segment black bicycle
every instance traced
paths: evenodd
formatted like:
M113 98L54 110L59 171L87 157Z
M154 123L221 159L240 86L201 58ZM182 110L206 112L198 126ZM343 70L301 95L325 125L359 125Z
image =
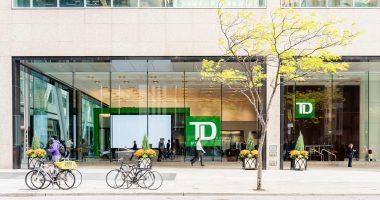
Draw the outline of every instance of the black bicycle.
M107 173L106 180L108 186L114 189L120 188L127 189L134 185L138 187L148 189L155 190L161 187L163 180L161 174L155 171L151 171L150 168L139 168L140 164L126 164L122 161L120 168L112 170Z

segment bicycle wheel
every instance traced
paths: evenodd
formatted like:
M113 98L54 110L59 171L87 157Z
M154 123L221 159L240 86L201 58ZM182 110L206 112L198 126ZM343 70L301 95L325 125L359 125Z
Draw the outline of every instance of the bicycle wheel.
M39 189L43 189L42 188L46 181L46 177L44 173L45 172L37 171L37 173L34 173L31 177L31 182L33 186Z
M169 159L171 160L175 160L175 155L174 154L170 154Z
M69 170L66 170L58 172L56 181L57 179L57 184L60 189L67 190L72 188L75 184L75 177L73 173Z
M35 190L40 189L43 185L45 181L45 177L43 176L38 176L38 174L41 174L36 170L30 170L25 176L25 182L28 188L32 190Z
M125 182L125 176L124 172L123 172L118 169L114 169L107 173L106 178L106 182L108 186L114 189L115 189L119 188L123 186Z
M160 188L161 187L163 182L163 178L161 174L159 172L155 171L149 171L153 174L154 180L153 184L148 187L148 189L152 190L156 190Z
M70 171L74 174L75 178L75 183L73 187L74 188L76 188L80 186L82 182L82 176L81 172L75 169L74 169Z
M146 174L150 173L149 172L148 170L142 169L136 169L136 172L134 176L134 183L138 185L139 187L144 188L148 188L146 187L145 180L149 177Z
M40 189L45 189L49 187L52 183L52 181L45 176L50 176L46 174L47 173L42 171L41 174L42 172L45 177L45 181L46 180L44 184L42 185Z
M140 171L139 170L134 168L135 169L131 169L125 176L125 184L123 188L126 189L130 188L133 185L138 185L138 178L136 177L140 176L139 173Z
M144 172L143 177L140 177L143 179L143 183L146 189L147 188L149 189L155 182L155 176L152 171L145 171L145 174Z

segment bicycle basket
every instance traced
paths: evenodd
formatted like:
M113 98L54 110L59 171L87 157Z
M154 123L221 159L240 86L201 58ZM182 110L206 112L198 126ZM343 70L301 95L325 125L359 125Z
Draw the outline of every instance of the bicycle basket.
M77 165L75 161L62 161L62 166L61 164L60 168L65 169L73 169L77 168Z

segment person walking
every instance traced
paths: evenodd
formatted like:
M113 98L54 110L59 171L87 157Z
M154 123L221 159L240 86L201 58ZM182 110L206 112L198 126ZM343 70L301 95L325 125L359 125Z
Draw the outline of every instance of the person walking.
M198 137L197 139L196 148L196 154L191 160L191 165L193 166L194 163L198 160L200 161L201 165L202 166L206 166L203 163L203 155L205 152L203 148L200 140L202 138Z
M133 144L132 150L134 150L134 151L131 156L129 160L132 160L133 156L134 158L134 153L138 150L136 141L134 139Z
M171 151L171 143L169 139L166 145L166 152L165 157L168 158L170 157Z
M65 142L66 146L66 153L68 158L70 158L73 147L73 143L74 144L71 138L70 138Z
M58 162L60 160L61 156L60 152L59 148L60 150L60 145L59 141L54 139L55 138L50 138L49 141L50 149L49 147L48 151L51 155L52 157L52 161L54 162Z
M158 145L158 154L159 152L157 159L158 162L161 162L161 158L163 157L165 149L165 145L164 141L166 141L162 138L161 138Z
M346 154L348 159L348 167L352 167L352 160L356 151L357 150L353 149L353 144L351 143L350 145L349 143Z

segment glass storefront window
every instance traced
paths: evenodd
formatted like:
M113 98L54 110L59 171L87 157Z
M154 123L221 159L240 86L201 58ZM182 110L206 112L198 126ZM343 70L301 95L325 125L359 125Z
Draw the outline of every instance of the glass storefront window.
M113 6L116 7L138 7L139 3L137 2L140 0L113 0Z
M84 0L60 0L60 5L58 6L63 7L83 7L84 5Z
M33 7L57 7L57 0L33 0Z
M326 0L302 0L301 3L301 7L326 7Z
M353 5L353 0L330 0L328 1L329 3L329 5L327 6L332 7L352 7Z
M114 60L85 58L86 60L79 59L73 63L65 59L53 61L49 60L40 60L26 61L44 73L37 73L25 66L26 73L20 72L20 100L20 119L24 119L17 133L20 143L30 145L31 141L23 141L28 130L41 136L42 145L46 147L48 138L53 136L65 142L69 139L74 143L72 147L72 157L78 159L91 157L97 159L114 159L125 158L125 153L132 147L134 139L141 147L142 135L147 134L153 149L157 150L158 142L161 138L165 138L165 147L169 143L177 160L190 160L194 154L194 148L186 146L186 117L213 117L218 119L219 129L221 134L216 137L214 145L209 144L206 148L205 160L213 161L222 160L236 161L240 146L246 139L250 131L254 133L255 142L257 142L257 120L250 105L239 92L239 86L231 88L224 86L214 81L203 79L197 69L201 64L200 59L177 58L138 59L124 60L119 58ZM112 127L119 127L120 133L128 133L124 129L127 125L122 123L114 124L114 120L124 116L133 118L133 127L139 127L128 134L130 137L115 146ZM165 120L165 132L150 129L156 125L162 125ZM24 107L29 104L30 110ZM138 119L146 119L143 121L135 121Z
M165 0L140 0L140 7L165 7Z
M300 1L298 0L282 0L282 7L299 7L300 5Z
M355 2L355 7L380 7L380 1L378 0L354 0Z
M151 7L170 8L172 7L177 8L217 8L219 4L219 0L13 0L13 7L31 7L32 4L34 8L43 7L95 7L138 7L147 8ZM252 8L265 7L265 0L229 0L225 2L224 7L229 8Z
M86 7L110 7L111 5L111 0L86 0Z
M366 7L379 7L380 5L380 1L378 0L282 0L282 7L327 7L336 8L353 7L357 8Z
M30 7L30 0L13 0L13 6L16 7Z

